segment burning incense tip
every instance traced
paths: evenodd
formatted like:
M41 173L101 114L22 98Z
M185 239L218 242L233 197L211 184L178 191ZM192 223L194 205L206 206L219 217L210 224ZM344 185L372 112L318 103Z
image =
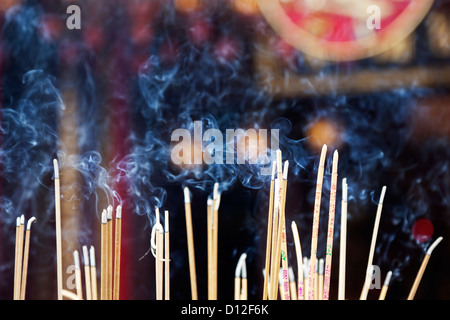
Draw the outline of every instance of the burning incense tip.
M319 261L318 268L318 273L322 275L324 274L324 259L320 259Z
M117 219L121 219L122 210L122 206L120 205L118 205L116 209L116 217Z
M215 204L215 211L219 211L218 210L220 206L221 195L220 192L217 196Z
M83 254L84 265L86 266L89 265L89 255L88 251L87 246L83 246L82 248Z
M235 273L235 277L244 277L243 274L243 268L247 254L246 253L242 253L240 257L236 266ZM245 272L245 278L247 277L246 273L246 269Z
M342 200L346 202L347 202L348 196L348 195L347 178L343 178L342 183Z
M325 165L325 158L326 158L325 156L327 152L327 146L328 145L324 144L321 151L320 161L319 166L324 167Z
M389 286L391 279L392 275L392 271L389 271L386 276L384 283L384 286Z
M37 218L33 217L29 219L27 223L27 230L30 230L31 228L32 223L36 221L36 219Z
M25 223L25 219L24 215L21 215L20 220L20 224L24 225Z
M283 172L283 179L286 180L287 180L288 172L289 162L290 161L286 160L284 165Z
M246 260L247 255L245 254L242 260L241 271L241 277L244 279L248 278L247 277Z
M80 269L80 263L78 250L74 250L73 255L74 259L74 263L75 269Z
M434 250L439 243L443 240L443 237L439 237L439 238L435 240L433 244L431 245L427 251L427 255L431 255L433 250Z
M274 180L277 167L277 163L278 162L274 161L272 163L272 171L271 180Z
M386 186L383 186L382 191L380 197L379 203L382 204L383 204L384 199L386 191Z
M184 187L183 192L184 190L184 202L186 203L190 203L191 199L190 198L190 191L188 187Z
M337 172L338 166L338 159L339 157L338 150L335 150L333 156L333 163L332 172L335 173Z
M16 227L19 227L20 225L20 217L17 217L16 220Z
M102 224L106 224L107 222L107 211L104 209L103 209L101 217L101 222Z
M219 183L216 182L214 185L213 194L213 199L216 200L219 194Z
M59 167L57 159L55 159L53 160L54 168L54 177L55 179L59 179Z
M157 207L155 207L155 212L156 224L155 224L159 229L160 223L160 215L159 208Z
M169 232L169 211L167 210L165 210L165 215L164 228L165 232Z
M95 250L94 246L91 246L89 251L90 255L90 266L95 267L96 264L95 259Z
M280 173L282 172L282 155L281 150L277 150L276 152L276 156L277 162L276 160L277 166L277 172Z
M112 219L113 207L114 206L110 205L107 207L107 219L110 220Z

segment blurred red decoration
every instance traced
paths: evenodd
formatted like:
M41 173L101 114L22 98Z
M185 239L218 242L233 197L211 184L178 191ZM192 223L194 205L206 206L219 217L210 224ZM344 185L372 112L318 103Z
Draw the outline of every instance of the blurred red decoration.
M431 238L433 234L434 229L433 225L430 220L429 220L425 218L420 218L415 222L413 226L412 231L413 236L417 242L423 243L429 241Z

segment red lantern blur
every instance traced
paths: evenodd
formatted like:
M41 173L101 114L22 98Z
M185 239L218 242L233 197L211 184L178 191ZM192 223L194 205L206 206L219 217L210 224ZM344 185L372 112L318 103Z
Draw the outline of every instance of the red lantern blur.
M414 238L417 242L423 243L429 241L433 235L434 229L433 225L430 220L429 220L425 218L419 218L414 224L412 230L412 234Z

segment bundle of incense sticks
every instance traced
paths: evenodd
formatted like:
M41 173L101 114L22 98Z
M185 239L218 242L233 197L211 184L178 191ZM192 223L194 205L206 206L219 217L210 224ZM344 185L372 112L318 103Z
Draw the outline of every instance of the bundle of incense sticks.
M120 300L120 270L121 262L120 258L121 254L121 244L122 206L118 205L115 212L115 217L113 220L113 206L111 205L102 211L101 220L101 267L100 298L102 300ZM92 297L96 296L96 289L92 296ZM93 293L95 288L92 288Z
M35 217L30 218L27 223L26 232L25 229L25 218L23 214L21 217L17 217L16 222L16 231L15 254L13 297L14 300L25 300L26 294L26 286L28 270L29 253L31 232L31 227L32 223L36 221ZM24 232L25 234L25 240L24 237Z
M169 212L165 210L164 229L160 221L160 212L158 207L155 207L155 215L156 221L152 229L151 241L152 253L155 258L155 275L156 297L157 300L170 300L170 244L169 221Z
M284 164L284 171L283 168L281 150L277 150L276 163L272 164L273 171L272 175L270 192L269 217L266 248L266 269L270 272L266 272L264 283L264 288L263 299L277 300L277 281L280 268L280 263L282 268L282 299L290 300L289 286L288 263L285 221L285 206L288 171L288 160ZM276 180L275 177L275 164L276 166Z
M76 300L97 300L97 275L95 259L95 251L94 246L90 246L89 252L87 246L84 245L82 248L83 260L83 266L84 271L82 271L80 259L80 255L78 250L73 250L73 261L75 280L75 292L63 288L62 293L63 299ZM84 282L83 279L83 274L84 276Z

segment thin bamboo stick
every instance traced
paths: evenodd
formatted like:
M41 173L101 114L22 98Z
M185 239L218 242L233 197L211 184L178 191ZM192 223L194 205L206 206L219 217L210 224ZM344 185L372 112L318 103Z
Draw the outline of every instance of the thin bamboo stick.
M97 282L97 272L96 267L95 250L94 246L91 246L89 251L90 255L90 264L91 280L92 300L96 300L98 299Z
M320 209L321 203L322 188L324 171L325 161L327 149L327 145L323 145L320 157L318 170L317 177L315 197L314 210L312 231L311 244L311 254L309 263L310 265L309 269L308 284L308 300L314 300L315 288L315 278L314 276L316 268L316 264L317 246L319 230Z
M379 300L385 300L385 299L390 282L392 274L392 271L389 271L386 276L383 286L380 293Z
M304 300L304 272L302 252L301 247L300 238L298 233L298 229L296 224L295 221L292 221L291 226L292 231L293 235L295 248L296 252L297 262L297 272L298 274L297 279L298 295L297 293L298 300Z
M75 279L76 289L76 293L80 300L84 299L83 298L82 285L81 272L80 263L79 254L78 250L74 250L73 254L75 270Z
M371 274L371 270L373 259L378 231L381 215L383 204L384 199L386 191L386 186L383 186L377 209L376 217L373 230L371 243L369 255L364 284L363 287L360 298L360 300L366 300L368 293L370 284Z
M32 223L36 221L36 217L33 217L28 220L27 224L25 240L24 252L23 265L22 274L21 287L21 291L20 299L25 301L26 291L27 275L28 271L29 251L30 246L31 228Z
M90 274L89 251L88 253L87 245L82 247L83 255L83 262L84 268L85 282L86 300L92 300L92 292Z
M191 294L191 300L198 300L197 283L196 271L195 256L195 251L193 230L192 221L191 202L189 188L185 187L184 190L185 214L186 225L187 243L188 247L189 267L190 276Z
M113 300L120 300L120 286L121 264L121 241L122 237L121 233L122 219L122 206L118 205L116 209L115 224L115 236L114 241L115 239L114 258L114 273L113 296Z
M107 298L108 300L112 300L113 283L113 224L112 220L113 216L113 207L114 206L110 205L107 208L107 257L108 261L107 266Z
M164 233L164 260L165 272L164 270L165 281L164 285L165 291L165 300L170 300L170 243L169 222L169 213L166 209L165 214L165 219L164 224L165 222Z
M347 205L348 191L347 180L345 177L342 181L342 191L341 214L341 227L340 234L339 271L338 294L338 300L345 300L346 264L346 252L347 230Z
M59 165L57 159L53 159L54 169L54 174L55 196L55 216L56 238L56 246L57 268L57 296L58 300L63 300L62 293L63 284L62 263L62 253L61 216L60 192L60 188Z
M323 295L320 295L320 299L329 300L331 275L332 258L334 235L335 212L336 206L337 187L338 167L338 152L336 149L333 155L331 182L330 194L328 226L327 239L326 252L325 263L323 287Z
M436 247L442 240L444 238L440 237L434 241L427 251L425 256L424 257L412 287L408 296L407 300L413 300L417 291L419 285L428 263L430 258L433 251Z
M107 300L108 297L107 292L107 279L108 263L107 252L108 248L107 243L108 238L107 221L107 211L103 209L101 219L101 275L100 300Z
M269 200L268 220L267 227L266 253L265 267L264 270L270 270L270 258L271 260L270 252L272 239L273 209L274 187L274 180L276 167L276 163L274 160L272 163L272 171L270 187ZM263 300L267 300L268 296L269 274L268 276L268 272L264 277L263 292Z

